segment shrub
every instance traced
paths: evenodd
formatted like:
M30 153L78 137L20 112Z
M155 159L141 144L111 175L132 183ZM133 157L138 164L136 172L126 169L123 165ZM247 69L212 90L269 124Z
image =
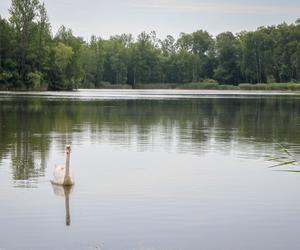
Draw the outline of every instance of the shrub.
M218 89L218 83L214 82L213 83L207 82L196 82L192 83L189 83L181 85L176 88L180 89Z
M137 84L133 87L136 89L175 89L177 86L177 84L171 83L154 83L150 84Z
M43 77L42 73L38 71L33 71L35 72L31 72L27 74L27 82L30 84L28 85L34 89L40 89L41 87Z
M11 72L3 71L4 72L0 72L0 83L2 83L6 84L11 80L13 76Z
M253 84L243 83L244 84L239 84L238 87L242 90L253 90Z
M237 90L240 88L238 86L232 85L220 85L219 84L218 89L223 90Z
M288 90L288 85L285 83L269 83L268 85L268 89L271 90Z
M219 82L215 80L210 78L205 78L207 79L204 79L200 82L205 83L217 83Z
M256 90L266 90L267 88L267 84L259 83L261 84L254 84L253 89Z
M131 85L125 84L111 84L107 82L101 82L97 87L97 88L102 89L131 89L132 87Z
M298 83L288 83L287 86L288 84L288 89L294 91L300 91L300 84Z

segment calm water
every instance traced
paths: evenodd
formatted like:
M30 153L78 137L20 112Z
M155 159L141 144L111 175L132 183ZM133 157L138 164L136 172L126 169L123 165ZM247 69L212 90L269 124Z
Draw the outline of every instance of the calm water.
M268 168L273 163L267 160L269 155L282 155L276 144L281 143L290 149L296 157L300 157L300 97L278 93L269 93L262 96L260 92L168 91L80 91L60 93L0 93L0 249L130 249L134 250L183 249L300 249L300 174ZM72 145L71 163L76 184L72 190L56 189L49 183L55 165L65 162L64 148L67 143ZM285 170L288 166L277 169Z

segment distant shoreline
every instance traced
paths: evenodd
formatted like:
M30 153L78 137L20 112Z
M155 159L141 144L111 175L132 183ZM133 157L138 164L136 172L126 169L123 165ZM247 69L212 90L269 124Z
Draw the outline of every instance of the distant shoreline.
M97 87L94 86L90 88L78 88L89 90L89 89L108 90L120 90L124 89L131 90L177 90L242 90L274 91L287 91L300 92L300 83L269 83L251 84L245 83L237 85L231 85L229 84L223 85L216 83L202 82L197 83L176 84L172 83L161 83L141 84L137 84L133 86L125 84L109 84L101 85ZM49 91L58 91L56 92L65 91L76 91L76 89L70 90L47 90L47 88L40 89L12 88L0 88L0 91L18 92L35 91L39 92L40 91L48 92Z
M237 89L233 90L209 89L115 89L84 89L80 88L75 90L53 91L39 91L35 90L29 91L0 91L0 99L3 97L14 96L27 97L25 96L41 97L76 98L74 99L81 98L89 100L90 98L95 99L99 98L102 99L120 98L123 99L143 99L162 98L173 99L192 98L215 96L233 97L252 96L300 96L300 91L269 90L243 90Z

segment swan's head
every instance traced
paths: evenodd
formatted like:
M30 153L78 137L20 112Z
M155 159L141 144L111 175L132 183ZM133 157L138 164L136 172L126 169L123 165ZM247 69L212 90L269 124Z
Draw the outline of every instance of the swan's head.
M70 145L66 145L66 153L69 154L70 154L71 150L71 146Z

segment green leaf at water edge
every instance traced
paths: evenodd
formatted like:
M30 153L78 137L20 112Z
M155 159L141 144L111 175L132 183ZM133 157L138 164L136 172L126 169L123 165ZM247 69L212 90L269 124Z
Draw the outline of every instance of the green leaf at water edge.
M293 155L286 149L288 148L285 148L282 144L278 143L277 145L286 153L290 156L293 157Z
M274 165L275 166L270 166L269 168L279 167L280 166L289 165L297 163L294 159L293 161L282 162L282 163Z
M300 173L300 170L272 170L275 171L280 171L287 172Z
M289 159L286 157L283 156L279 157L275 157L267 159L269 161L277 161L281 159Z

